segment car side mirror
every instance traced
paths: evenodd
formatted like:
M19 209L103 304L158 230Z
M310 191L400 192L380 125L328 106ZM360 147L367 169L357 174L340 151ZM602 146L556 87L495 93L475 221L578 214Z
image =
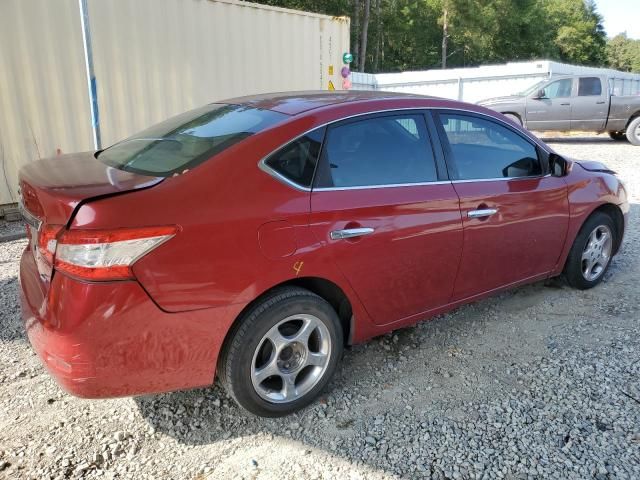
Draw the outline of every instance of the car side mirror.
M545 90L543 89L539 89L541 90L538 90L534 97L534 99L541 99L546 98Z
M569 167L569 163L566 159L559 155L555 153L551 153L549 156L549 166L551 175L557 177L562 177L568 174Z

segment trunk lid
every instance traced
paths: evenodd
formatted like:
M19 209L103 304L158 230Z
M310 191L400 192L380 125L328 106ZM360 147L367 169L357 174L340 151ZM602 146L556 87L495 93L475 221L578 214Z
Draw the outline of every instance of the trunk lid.
M30 163L20 170L20 185L22 206L32 215L45 224L64 225L69 222L76 207L82 202L88 199L121 193L151 186L161 182L163 178L142 175L117 169L104 164L94 157L94 152L83 152L45 159Z
M47 253L48 243L54 239L57 232L71 221L75 210L84 201L127 192L152 186L160 182L165 178L148 176L121 170L108 166L95 158L93 152L84 152L35 161L22 168L19 175L20 195L20 207L26 223L30 242L29 248L33 254L41 280L47 290L52 272L52 266Z

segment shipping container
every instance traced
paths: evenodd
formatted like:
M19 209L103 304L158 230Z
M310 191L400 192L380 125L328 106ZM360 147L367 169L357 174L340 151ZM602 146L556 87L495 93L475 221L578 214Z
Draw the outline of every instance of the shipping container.
M200 105L231 97L274 91L342 89L343 54L349 49L349 19L228 0L19 0L1 0L0 5L0 120L0 205L17 202L17 173L22 165L35 159L107 146L163 119Z

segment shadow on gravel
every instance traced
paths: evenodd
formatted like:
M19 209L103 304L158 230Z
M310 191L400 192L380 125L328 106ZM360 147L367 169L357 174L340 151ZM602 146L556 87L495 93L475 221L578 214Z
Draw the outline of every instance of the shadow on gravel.
M18 299L20 295L18 291L19 287L17 276L16 275L0 280L0 341L4 342L21 340L26 342L26 336L22 322L21 316L21 312Z
M472 354L462 343L476 331L485 334L490 330L513 330L511 323L505 316L493 315L487 320L486 314L500 308L513 314L522 313L548 298L558 298L570 290L562 280L553 279L519 288L406 328L401 329L346 350L341 366L322 397L301 411L284 418L266 419L254 416L241 409L218 383L209 388L134 398L142 416L155 430L168 435L185 444L196 445L209 444L241 436L266 433L302 441L310 446L327 449L326 431L338 436L351 436L378 414L397 417L398 424L420 421L426 411L446 409L449 417L467 416L460 404L464 401L488 398L486 391L477 387L479 382L490 386L491 395L504 394L518 387L516 378L495 370L495 356L507 365L521 355L534 356L538 348L546 350L546 345L520 344L504 345L502 341L488 342ZM324 432L314 442L301 434L305 428L319 428ZM409 407L416 404L415 389L428 392L423 408ZM486 368L475 364L485 355L492 356L493 364ZM351 457L345 448L339 452L357 462L358 456Z
M550 136L538 135L539 138L546 143L571 144L613 144L611 145L617 144L626 145L630 146L629 142L615 141L607 136L597 137L554 137Z

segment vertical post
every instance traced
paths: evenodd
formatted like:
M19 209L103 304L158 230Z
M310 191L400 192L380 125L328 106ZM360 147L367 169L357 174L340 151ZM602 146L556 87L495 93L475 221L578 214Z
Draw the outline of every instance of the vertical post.
M94 148L98 151L101 147L101 141L96 80L94 72L93 58L89 20L87 0L79 0L80 17L81 23L87 81L87 86L91 116L91 120Z
M442 50L442 69L446 69L447 55L448 28L447 19L447 13L448 15L446 5L444 9L443 24Z

